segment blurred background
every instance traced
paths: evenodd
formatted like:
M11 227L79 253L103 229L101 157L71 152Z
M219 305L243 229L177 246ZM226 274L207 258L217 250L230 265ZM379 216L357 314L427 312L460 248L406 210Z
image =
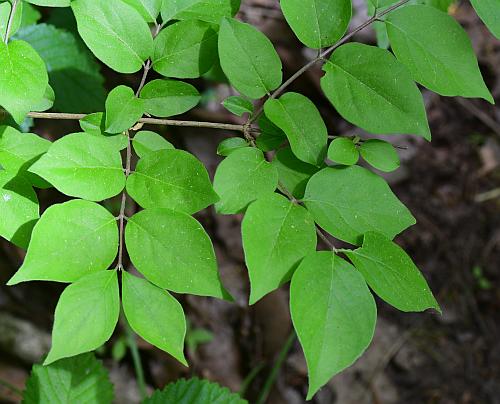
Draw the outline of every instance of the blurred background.
M442 317L435 313L411 314L400 313L378 300L379 317L375 338L370 348L352 367L336 377L315 396L313 403L500 403L500 109L478 100L441 97L422 89L434 141L402 136L383 137L398 147L402 165L395 173L384 175L397 195L410 209L419 222L396 240L408 251L423 272L443 309ZM287 285L250 308L247 304L249 283L243 258L240 230L241 216L217 216L211 208L196 215L212 237L224 282L236 299L236 304L191 296L180 297L189 319L186 353L191 366L187 370L163 352L138 339L148 389L161 388L172 380L196 375L216 381L236 392L242 391L252 404L260 399L268 403L303 403L307 388L307 371L305 361L297 341L288 340L291 330ZM24 252L0 239L0 403L20 402L12 386L22 390L33 363L38 363L49 348L54 309L63 286L52 283L33 282L10 288L4 286L23 260ZM55 110L63 112L95 112L103 109L106 93L119 83L137 87L140 76L120 76L94 60L75 34L75 23L68 9L33 9L25 11L24 24L15 37L29 41L46 61L56 97ZM284 22L277 0L244 0L238 17L253 24L268 35L280 54L287 77L317 55L304 49ZM486 81L496 100L500 101L500 42L491 35L473 11L468 1L460 1L450 6L449 11L468 31ZM97 353L111 374L118 403L138 403L139 395L131 355L126 345L124 332L118 327L113 339ZM163 135L177 147L187 149L204 162L212 176L220 160L216 153L218 142L234 134L204 129L149 127ZM181 118L221 122L242 122L222 107L221 102L233 92L221 79L220 71L216 67L202 79L191 81L203 94L202 105ZM319 108L331 134L369 136L340 119L320 90L319 79L322 74L319 66L305 74L290 88L311 98ZM78 122L48 121L25 122L24 127L53 141L65 134L79 131ZM39 193L42 209L66 199L54 190L43 190ZM283 359L267 401L262 393L281 352ZM364 0L355 0L354 27L368 18ZM376 44L376 32L368 27L354 39L371 44ZM37 20L45 25L30 25Z

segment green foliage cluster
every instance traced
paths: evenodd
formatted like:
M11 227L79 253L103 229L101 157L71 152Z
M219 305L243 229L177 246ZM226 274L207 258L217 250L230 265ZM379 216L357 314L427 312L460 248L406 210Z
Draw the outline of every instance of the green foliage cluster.
M373 336L377 313L373 293L400 311L415 312L440 308L412 259L392 239L417 221L393 192L383 178L365 165L387 172L399 168L399 157L391 142L330 134L316 105L303 94L287 91L290 83L315 63L323 62L322 90L337 112L347 121L374 135L407 134L432 139L419 85L444 96L479 97L493 103L465 30L445 11L450 2L369 0L374 16L354 32L376 22L380 47L350 42L351 0L284 0L280 2L285 19L303 45L318 50L320 56L283 83L281 59L269 39L256 28L235 18L240 0L12 0L0 2L0 105L7 114L0 129L0 235L28 252L23 264L8 285L37 280L68 283L56 307L52 346L44 365L33 370L35 379L44 380L53 372L66 372L65 359L97 349L112 336L122 310L133 331L187 366L183 351L187 324L182 307L171 292L232 300L220 279L212 241L193 214L213 204L218 214L243 214L242 238L251 287L250 305L290 280L290 307L292 319L306 358L309 372L309 399L336 374L352 364L368 346ZM223 157L212 184L206 169L194 155L178 149L154 132L140 130L142 117L166 118L189 111L200 102L200 94L192 84L179 80L197 78L219 69L240 95L227 98L223 104L231 113L248 119L239 129L243 137L225 139L217 150ZM52 143L33 133L23 133L28 113L50 110L91 113L80 120L81 132L69 134ZM121 84L106 95L96 59L120 74L144 72L138 91ZM496 0L472 0L473 6L494 35L500 36L500 3ZM40 218L36 189L53 187L73 200L49 207ZM324 232L354 247L340 250L329 242L329 251L317 251L317 234L325 238ZM176 387L154 395L149 402L164 402L165 397L179 397L190 382L181 382ZM41 389L29 397L67 394L75 400L89 390L66 392L66 381L51 393ZM40 14L35 6L62 7L47 23L39 24ZM127 198L132 198L142 210L130 217L125 216ZM121 196L120 212L111 212L103 201ZM124 268L125 248L140 277ZM164 78L148 81L147 74L152 69ZM206 123L207 127L226 128L225 124ZM132 166L134 151L139 161ZM212 388L207 384L199 392Z

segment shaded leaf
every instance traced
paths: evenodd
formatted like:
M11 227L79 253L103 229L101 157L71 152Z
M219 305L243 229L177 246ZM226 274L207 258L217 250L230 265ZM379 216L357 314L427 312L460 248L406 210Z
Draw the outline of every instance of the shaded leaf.
M399 157L392 144L378 139L370 139L362 143L359 150L361 155L369 164L378 169L385 172L390 172L396 170L400 165Z

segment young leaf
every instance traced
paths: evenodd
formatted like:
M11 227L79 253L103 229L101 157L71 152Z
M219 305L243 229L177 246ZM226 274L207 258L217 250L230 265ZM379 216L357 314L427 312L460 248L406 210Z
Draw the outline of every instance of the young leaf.
M280 182L288 191L292 193L295 198L300 199L304 196L307 183L313 174L319 171L317 167L303 162L303 161L297 159L289 147L286 147L277 151L271 165L275 166L278 172Z
M237 150L232 153L224 160L220 164L217 169L214 180L214 189L220 197L220 201L215 206L218 213L225 214L234 214L240 212L246 208L249 203L267 194L273 193L278 184L278 175L276 169L271 164L266 161L262 152L257 149L248 147Z
M499 0L471 0L471 3L477 13L481 19L491 32L497 39L500 39L500 4Z
M337 49L323 68L327 74L321 79L321 87L330 101L342 117L354 124L370 132L380 134L390 134L401 133L418 135L430 140L431 135L427 120L422 96L406 68L395 59L389 51L375 47L357 43L349 43Z
M56 400L60 403L86 403L105 404L113 401L113 386L109 379L108 373L101 361L96 360L94 354L89 353L61 360L49 366L34 365L31 374L26 383L26 388L23 393L23 404L51 404Z
M166 291L161 289L145 280L123 272L122 299L123 308L128 322L133 330L146 341L171 355L187 367L188 365L183 353L186 330L186 320L182 307L176 299Z
M387 30L392 48L397 57L409 70L414 80L433 91L446 96L480 97L494 104L493 99L482 78L470 40L461 26L450 16L432 7L421 5L412 5L393 11L386 20Z
M153 66L154 70L163 75L168 77L185 78L194 78L199 77L208 71L213 65L217 57L217 32L213 30L211 25L202 21L192 20L182 21L168 26L160 32L154 41Z
M0 211L2 212L0 216L0 236L25 249L28 245L33 227L39 217L39 209L37 197L30 184L27 180L14 174L4 170L0 170Z
M10 1L6 1L0 4L0 40L3 41L5 40L5 36L7 29L7 25L11 11L12 6ZM23 4L21 1L17 6L15 14L12 18L10 29L9 37L12 37L18 30L21 27L23 10Z
M131 6L136 9L143 18L149 23L154 23L159 15L162 4L162 0L122 0Z
M56 308L52 338L52 347L43 365L48 365L62 358L66 358L97 349L110 338L118 321L120 309L120 300L117 274L117 270L111 271L101 271L85 276L67 287L62 293Z
M190 153L180 150L159 150L146 154L139 162L134 173L127 180L127 191L134 200L143 208L167 208L193 214L216 202L219 198L214 191L207 172L203 164Z
M421 273L403 249L383 235L375 232L369 232L364 235L363 247L353 250L346 251L346 254L356 267L363 275L371 289L385 301L401 311L410 312L418 312L433 308L440 312L440 308Z
M109 94L106 101L105 128L106 132L111 133L121 133L131 128L142 116L145 109L144 102L142 99L135 97L134 91L129 87L121 85L112 90Z
M140 94L140 98L144 100L145 111L150 114L159 117L167 117L184 113L195 107L199 102L201 98L197 89L192 85L180 81L170 80L153 80L145 85Z
M282 65L277 53L269 39L261 32L249 24L243 23L231 18L224 18L221 23L218 46L221 67L231 83L239 92L253 99L258 99L278 87L282 80Z
M134 73L141 69L145 60L152 54L153 40L148 24L134 8L120 0L72 0L71 6L77 21L79 34L97 58L114 70L121 73Z
M377 231L392 239L396 235L417 222L409 211L397 198L383 179L370 171L358 166L351 166L342 168L326 168L320 171L312 177L307 186L304 198L306 206L313 216L318 224L335 237L344 241L357 245L361 243L363 234L369 231ZM371 195L367 204L366 195Z
M251 101L243 97L239 96L230 96L223 101L223 105L227 110L236 115L241 117L246 113L252 115L254 111L254 106Z
M90 114L83 118L79 122L80 126L83 131L93 136L96 136L104 139L109 142L112 147L117 149L118 151L126 149L128 144L128 139L127 135L123 133L113 134L106 133L105 126L105 114L100 112L91 114Z
M352 10L351 0L281 0L280 3L283 13L288 23L301 42L310 48L319 49L332 45L343 36L347 29L351 18Z
M331 161L348 166L356 164L359 158L359 153L354 142L350 139L346 137L338 137L331 142L328 149L328 157Z
M223 17L233 17L238 11L240 6L241 0L212 0L208 1L204 0L171 0L167 1L163 1L162 12L162 19L166 22L173 19L182 20L199 20L218 25Z
M0 40L0 105L9 112L18 124L22 122L29 111L38 104L43 97L48 84L48 77L44 62L32 47L27 42L16 40L6 44Z
M132 140L134 149L137 155L142 158L147 154L154 151L165 150L171 150L176 148L173 145L160 135L154 132L148 131L141 131L136 134Z
M217 154L223 156L229 156L233 152L239 149L249 146L248 142L244 139L239 137L232 137L234 138L229 138L222 141L218 146L217 150Z
M362 276L348 263L330 252L323 251L310 254L302 262L293 276L290 291L290 307L293 323L305 355L309 374L309 388L307 400L311 399L314 394L335 375L356 361L370 344L374 333L376 318L376 307L375 302Z
M67 195L95 201L99 201L113 197L122 191L125 185L125 175L123 171L120 152L105 139L83 133L77 133L67 135L53 143L46 154L31 166L29 171L38 175L46 180L61 192Z
M306 97L300 94L290 92L283 95L278 99L269 99L265 104L265 112L267 117L276 125L284 131L290 142L292 151L302 161L315 165L319 165L323 162L325 155L328 136L326 126L316 106Z
M248 268L251 286L251 291L249 304L253 304L266 295L291 279L293 272L304 257L315 250L317 242L316 231L314 220L306 209L293 203L283 196L276 194L269 194L253 202L248 208L242 223L242 237L246 263Z
M134 265L149 281L162 288L175 292L230 299L222 284L218 273L215 255L210 238L198 221L185 213L166 209L147 209L136 214L129 219L126 229L125 237L128 252Z
M73 282L90 273L104 271L114 262L118 249L118 230L115 217L103 207L95 203L81 200L73 200L65 203L53 205L46 210L34 228L26 257L23 264L16 274L10 279L8 286L31 280L47 280L61 282Z
M143 404L187 403L206 404L249 404L246 400L242 399L238 394L231 392L228 388L222 387L216 383L196 378L188 379L180 379L175 382L168 384L162 391L156 390L151 397L145 400Z
M396 170L400 165L399 157L395 149L390 143L377 139L371 139L362 143L360 147L360 153L364 160L375 168L385 172L390 172Z

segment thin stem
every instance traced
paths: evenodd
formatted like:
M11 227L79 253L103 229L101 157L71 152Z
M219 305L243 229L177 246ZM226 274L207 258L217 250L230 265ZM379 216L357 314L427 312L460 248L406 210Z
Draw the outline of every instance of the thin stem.
M316 228L316 232L317 234L328 247L335 253L339 251L335 246L323 233L319 228Z
M123 261L124 239L124 223L126 218L125 214L127 198L127 194L126 191L123 191L121 201L120 213L118 217L119 223L119 247L117 269L119 270L123 270ZM131 160L132 156L131 141L130 136L127 130L127 139L126 160L125 175L127 179L131 172Z
M133 362L140 394L141 396L141 401L145 400L147 396L145 379L144 372L141 359L136 340L135 334L128 323L124 316L122 316L122 323L124 327L126 335L128 345L131 352Z
M20 0L13 0L11 8L9 15L5 34L4 43L7 44L9 39L10 34L12 27L13 21L16 11L18 5Z
M142 118L137 122L145 124L160 125L168 126L189 127L201 128L218 129L233 131L244 132L246 131L245 125L212 122L196 121L188 121L152 118ZM32 118L39 119L68 120L80 120L86 117L87 114L58 113L42 112L31 112L27 115Z
M147 77L152 66L151 61L149 58L145 63L144 68L143 76L142 76L140 84L136 92L136 97L139 97L140 93L144 86L146 82Z
M283 346L275 363L270 373L265 382L263 389L260 394L256 403L257 404L264 404L266 401L279 374L279 372L289 352L292 347L296 337L295 331L292 331L287 340Z
M398 8L408 2L410 0L402 0L383 11L375 15L354 29L353 31L346 35L333 45L322 52L314 59L309 62L300 69L287 80L276 90L271 94L270 99L275 99L285 91L288 87L291 84L304 73L318 62L323 60L333 51L345 43L362 30L381 18L382 17ZM249 122L254 123L263 112L264 107L263 104L253 116Z

